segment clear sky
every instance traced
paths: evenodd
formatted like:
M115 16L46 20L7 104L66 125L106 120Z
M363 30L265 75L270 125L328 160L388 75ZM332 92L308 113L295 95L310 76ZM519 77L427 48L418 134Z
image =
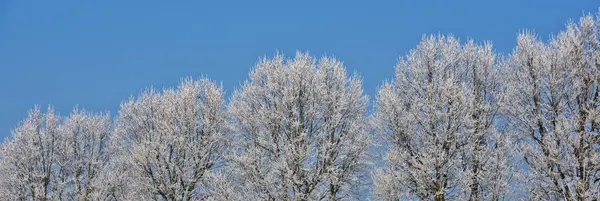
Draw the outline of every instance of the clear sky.
M271 56L278 50L289 56L294 56L296 50L309 50L314 56L330 55L343 60L350 71L359 73L363 77L365 92L372 97L378 84L393 77L393 68L399 56L404 55L417 44L423 34L450 33L463 39L470 38L480 42L491 41L499 53L509 53L514 46L517 33L525 29L533 30L544 38L561 30L569 19L578 19L583 13L597 12L600 2L592 0L542 0L452 1L448 0L428 1L292 1L196 1L122 1L107 0L101 1L44 1L0 0L0 137L4 138L26 115L28 110L36 104L45 107L51 103L60 114L67 115L75 105L88 110L117 112L120 102L150 86L158 88L171 87L177 84L181 78L206 76L221 83L229 93L246 79L249 70L260 56Z

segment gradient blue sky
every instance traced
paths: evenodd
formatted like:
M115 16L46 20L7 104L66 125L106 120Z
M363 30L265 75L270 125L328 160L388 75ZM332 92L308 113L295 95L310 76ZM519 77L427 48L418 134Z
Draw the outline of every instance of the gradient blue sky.
M584 13L599 11L600 2L591 0L575 1L536 0L460 1L397 1L393 2L371 1L226 1L199 1L168 4L163 1L20 1L0 0L0 138L9 136L10 130L26 116L28 110L36 104L45 107L51 103L60 114L67 115L75 105L88 110L117 112L120 102L150 86L159 88L175 86L181 78L188 76L199 77L203 75L222 83L229 93L246 78L248 71L259 57L272 55L278 50L291 57L298 50L308 50L315 56L329 55L344 60L350 72L357 72L363 77L365 91L372 97L378 84L392 77L393 69L398 57L405 54L418 43L423 34L452 33L462 39L471 38L477 41L492 41L497 51L506 54L514 47L516 34L524 29L533 30L544 38L561 30L569 19L576 19Z

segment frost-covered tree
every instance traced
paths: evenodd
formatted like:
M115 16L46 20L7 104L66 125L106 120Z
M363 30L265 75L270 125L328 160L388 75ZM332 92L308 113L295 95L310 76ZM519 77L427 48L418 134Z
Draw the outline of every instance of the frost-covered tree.
M383 167L375 172L375 194L385 200L480 200L484 199L497 200L504 199L512 173L509 159L511 140L496 129L495 124L503 90L491 44L477 45L470 41L463 45L452 36L431 36L423 38L420 44L405 57L401 58L396 67L395 80L379 88L375 107L374 120L376 132L382 141L383 150L387 151Z
M42 113L39 108L35 107L24 121L13 130L13 139L6 139L2 147L2 160L0 160L0 195L3 199L12 200L100 200L99 193L102 187L99 179L107 160L106 159L105 145L111 132L111 125L108 115L98 114L89 114L75 109L72 114L64 119L55 115L51 107L46 114Z
M600 108L600 44L598 19L590 15L581 18L578 24L570 22L565 29L547 43L540 41L534 34L526 33L519 35L516 47L506 65L510 71L508 80L510 96L507 112L512 116L512 124L522 139L520 148L526 163L528 189L533 199L544 200L591 200L600 198L600 136L599 132Z
M222 163L226 145L227 117L223 98L224 90L212 81L205 79L196 80L186 79L175 89L166 89L160 93L152 89L144 92L137 98L133 98L121 105L116 123L115 137L111 139L114 155L110 167L110 173L107 177L107 189L106 196L118 200L162 200L166 201L197 200L202 199L207 191L201 187L207 182L206 177L214 169Z
M57 167L58 173L56 177L58 190L59 200L103 200L102 190L105 184L101 181L108 159L107 146L109 137L112 133L112 124L108 114L92 114L75 109L63 122L59 127L60 141L58 149L62 154L58 155Z
M26 119L12 131L12 139L6 139L2 147L2 157L0 169L1 178L0 183L1 196L13 200L50 200L54 199L53 190L57 185L54 177L56 173L54 166L57 162L57 151L59 140L57 140L58 132L58 124L59 118L55 116L52 108L49 108L47 113L43 114L37 106L30 111Z
M295 59L287 60L280 54L271 59L265 58L259 61L250 73L250 80L244 83L234 94L228 110L233 121L236 142L235 152L231 158L228 182L223 182L231 187L217 189L222 199L231 198L235 199L244 198L248 200L347 200L357 198L364 180L367 166L365 158L370 141L365 111L369 100L363 93L361 80L356 76L348 76L342 63L334 58L324 57L317 61L306 53L297 53ZM237 197L227 192L235 192L243 197Z

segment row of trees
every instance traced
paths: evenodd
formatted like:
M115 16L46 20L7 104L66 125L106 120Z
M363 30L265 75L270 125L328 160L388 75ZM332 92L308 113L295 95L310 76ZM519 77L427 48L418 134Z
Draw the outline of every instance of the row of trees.
M158 91L151 89L121 104L119 113L113 121L108 114L98 114L76 109L67 117L56 116L51 107L44 113L36 106L2 145L0 164L0 197L9 200L338 200L368 199L387 200L600 200L600 23L596 16L586 15L546 42L529 32L519 34L515 50L505 58L499 57L490 44L463 43L451 36L425 36L418 46L397 63L394 81L385 83L378 89L372 114L367 115L368 97L364 95L360 77L348 75L342 62L328 56L318 60L305 53L297 53L294 59L285 59L282 55L261 59L250 73L250 79L234 92L230 102L225 102L223 88L208 79L184 79L177 88Z

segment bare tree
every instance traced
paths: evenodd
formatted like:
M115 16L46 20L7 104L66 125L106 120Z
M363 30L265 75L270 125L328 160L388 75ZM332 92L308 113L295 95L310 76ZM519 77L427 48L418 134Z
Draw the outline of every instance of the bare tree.
M194 80L186 79L175 89L165 89L161 94L152 89L145 92L136 99L131 99L121 105L116 125L116 130L112 144L115 153L114 160L111 164L110 182L106 195L118 200L190 200L202 199L207 190L201 188L207 175L222 162L226 143L227 117L225 111L225 103L223 99L223 89L207 79Z
M55 116L51 107L45 115L36 106L21 124L13 130L13 138L5 140L2 148L3 152L0 162L0 173L3 179L0 180L0 193L3 198L13 200L99 200L98 193L100 188L98 179L106 162L104 146L110 133L110 121L108 115L84 113L76 109L70 116L63 120L60 116Z
M52 189L55 185L53 183L53 166L56 161L55 150L58 146L56 141L58 122L58 117L54 115L52 108L50 107L47 114L43 114L38 107L35 107L24 121L12 131L13 139L7 139L3 145L2 161L1 170L2 178L1 183L2 197L14 200L49 200L53 198Z
M61 147L57 147L61 154L57 157L58 160L56 165L58 172L56 177L58 190L59 200L102 200L103 196L101 192L103 185L102 181L100 180L108 160L107 145L109 137L112 133L112 125L108 114L91 114L75 109L63 122L59 127L60 138L59 138Z
M506 65L509 70L510 98L507 111L511 115L514 128L519 132L522 139L520 147L527 165L527 180L532 198L548 200L591 200L600 198L600 138L598 120L599 120L600 92L598 86L600 79L600 42L598 36L598 19L588 15L581 18L578 24L570 22L565 29L547 43L541 41L532 33L523 33L517 39L518 44Z
M511 140L505 135L500 134L494 126L502 94L501 80L495 67L495 55L490 44L477 45L470 41L464 45L452 36L429 36L422 39L421 43L404 58L398 62L394 81L383 85L378 91L374 119L376 131L382 140L381 146L388 152L384 160L386 164L374 173L375 193L383 200L405 200L409 199L432 200L479 200L484 199L497 200L502 199L507 190L511 168L507 157Z
M360 77L348 75L342 61L326 56L319 60L299 51L294 58L286 60L281 54L259 60L249 75L250 79L234 92L230 104L226 106L223 88L208 79L184 79L177 88L158 91L151 89L121 104L118 117L113 126L108 114L90 113L76 109L67 117L56 116L51 106L45 114L37 107L33 108L0 147L0 198L8 200L157 200L164 201L216 200L351 200L367 198L371 189L375 200L510 200L526 198L536 200L600 200L600 25L598 16L585 15L577 23L569 22L564 31L544 42L528 31L517 36L517 46L507 59L497 59L491 44L462 43L452 36L425 36L415 49L397 62L394 81L383 84L378 90L373 115L367 119L368 96L364 95ZM373 147L371 132L378 138ZM381 160L367 157L382 154Z
M244 83L241 89L234 93L229 109L235 127L235 137L238 141L235 152L230 161L230 188L235 190L224 190L221 192L241 192L245 199L254 200L346 200L355 198L366 174L367 163L364 159L370 140L365 112L369 100L363 93L360 80L357 76L347 77L343 63L333 58L325 57L318 62L306 53L297 53L293 60L284 60L283 56L278 54L273 58L260 60L250 74L250 80Z

